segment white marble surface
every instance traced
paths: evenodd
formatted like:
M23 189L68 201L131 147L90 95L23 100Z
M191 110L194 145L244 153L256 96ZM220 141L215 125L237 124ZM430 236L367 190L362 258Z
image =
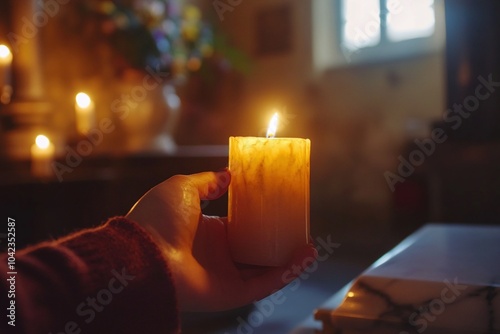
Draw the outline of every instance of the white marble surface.
M442 333L500 333L500 227L430 224L417 231L376 262L356 279L351 286L340 292L320 308L316 316L322 319L323 323L322 333ZM314 332L313 328L321 328L321 325L309 318L304 324L295 330L294 334Z

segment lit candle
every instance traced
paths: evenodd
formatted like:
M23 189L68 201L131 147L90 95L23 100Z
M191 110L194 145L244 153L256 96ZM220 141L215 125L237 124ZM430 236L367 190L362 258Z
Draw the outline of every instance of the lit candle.
M237 262L257 265L278 266L286 264L291 258L293 252L296 248L309 242L310 159L310 140L298 138L274 138L278 121L276 113L270 123L267 138L255 137L230 137L229 146L229 168L231 172L231 182L229 187L228 232L229 245L233 259Z
M31 150L31 171L33 176L38 177L50 177L52 174L51 164L53 160L55 150L54 146L50 141L45 135L38 135L35 140L35 144L32 145Z
M13 57L11 52L9 48L5 45L1 44L0 47L0 94L4 95L3 94L4 90L6 89L10 90L11 82L11 66ZM4 101L7 102L9 101Z
M95 127L95 109L94 104L90 97L85 93L81 92L76 95L75 111L76 113L76 123L77 129L80 134L87 134L91 129Z

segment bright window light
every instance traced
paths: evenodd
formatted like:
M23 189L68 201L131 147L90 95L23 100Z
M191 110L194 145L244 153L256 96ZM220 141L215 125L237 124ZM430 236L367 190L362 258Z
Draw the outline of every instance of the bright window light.
M380 0L343 0L342 14L344 23L343 32L343 46L350 50L355 50L379 44L381 38L380 9Z
M382 62L443 52L445 44L445 0L311 0L312 10L313 59L315 71L319 72L333 67L352 66Z
M390 41L396 42L411 39L431 36L435 30L435 23L434 0L387 0L387 8L388 12L387 17L387 36Z
M349 50L357 50L371 46L375 46L381 44L384 40L390 42L394 42L432 36L435 31L435 13L434 8L435 0L342 0L342 16L343 22L342 39L343 47ZM385 24L387 28L384 32L381 27ZM383 6L381 10L381 3Z

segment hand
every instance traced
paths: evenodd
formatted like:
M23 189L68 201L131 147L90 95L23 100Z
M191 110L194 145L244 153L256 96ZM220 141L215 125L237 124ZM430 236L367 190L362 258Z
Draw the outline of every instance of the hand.
M310 245L298 250L289 265L275 268L252 266L240 266L234 263L231 257L226 234L226 218L202 215L199 200L212 200L225 193L230 182L230 175L228 170L216 173L206 172L187 176L183 175L174 176L151 189L138 201L126 216L149 230L160 247L172 273L176 288L181 311L220 311L241 306L263 298L287 284L281 276L293 266L302 268L305 258L316 258L317 251ZM301 274L295 270L295 275ZM289 272L286 277L290 277Z

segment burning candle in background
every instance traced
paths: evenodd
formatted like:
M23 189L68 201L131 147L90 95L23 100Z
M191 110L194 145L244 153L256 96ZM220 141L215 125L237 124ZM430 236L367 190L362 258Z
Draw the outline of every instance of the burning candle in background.
M75 111L76 113L76 123L77 129L79 133L84 135L88 133L95 125L95 107L93 102L90 97L85 93L81 92L76 95Z
M0 44L0 86L10 85L10 75L13 56L10 50L6 45Z
M31 148L31 171L33 176L43 178L50 177L52 174L51 164L54 158L55 149L53 144L50 141L45 135L38 135L35 140L35 142Z
M12 89L11 84L11 69L13 56L10 50L6 45L0 44L0 102L6 104L10 102L10 97Z
M274 266L284 265L290 260L295 249L309 242L310 170L310 140L298 138L274 138L279 116L275 114L270 122L267 138L255 137L229 137L229 167L232 177L229 190L228 227L228 240L233 259L237 262L257 265Z

